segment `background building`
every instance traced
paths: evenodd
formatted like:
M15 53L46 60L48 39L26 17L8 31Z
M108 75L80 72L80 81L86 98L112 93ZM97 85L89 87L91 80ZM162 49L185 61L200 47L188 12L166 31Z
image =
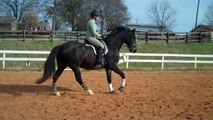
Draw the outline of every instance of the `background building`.
M17 30L17 21L14 17L4 16L0 16L0 30Z

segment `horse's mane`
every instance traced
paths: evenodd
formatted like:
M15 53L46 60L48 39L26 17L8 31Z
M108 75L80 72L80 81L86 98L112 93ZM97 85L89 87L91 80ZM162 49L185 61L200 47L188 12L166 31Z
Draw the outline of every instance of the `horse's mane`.
M105 41L109 41L114 35L115 37L115 33L116 34L119 32L127 30L131 30L129 28L122 26L118 26L116 27L110 30L112 31L109 33L105 39Z
M126 30L128 28L123 26L122 26L118 26L114 28L113 27L112 31L119 31Z

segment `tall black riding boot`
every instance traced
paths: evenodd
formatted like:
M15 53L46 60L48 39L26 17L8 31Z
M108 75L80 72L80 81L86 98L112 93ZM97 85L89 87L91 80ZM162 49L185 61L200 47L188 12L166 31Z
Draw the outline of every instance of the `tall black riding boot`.
M103 54L102 56L104 49L100 47L97 49L96 63L96 68L99 67L103 67L103 59L102 61L103 57Z

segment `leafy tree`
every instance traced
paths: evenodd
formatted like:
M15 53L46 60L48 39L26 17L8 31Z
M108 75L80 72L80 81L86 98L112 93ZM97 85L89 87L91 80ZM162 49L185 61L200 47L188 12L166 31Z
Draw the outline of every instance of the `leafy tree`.
M159 27L159 31L161 32L163 31L167 31L171 30L174 25L175 25L176 21L176 10L172 7L170 2L166 0L160 1L160 2L156 0L154 1L149 5L147 10L149 17L153 22L153 23Z
M19 29L25 30L28 29L34 29L38 27L39 27L39 22L37 14L32 12L29 12L23 15L21 23L19 23Z

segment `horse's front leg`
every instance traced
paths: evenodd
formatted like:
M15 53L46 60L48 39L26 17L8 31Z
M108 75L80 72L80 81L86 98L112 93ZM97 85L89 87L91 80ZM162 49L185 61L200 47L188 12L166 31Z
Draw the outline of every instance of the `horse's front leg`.
M122 80L121 81L120 87L117 89L121 92L125 91L124 90L124 88L126 84L125 75L123 71L117 66L116 66L112 69L115 73L119 74Z
M112 85L112 76L111 78L112 71L107 68L106 69L106 74L109 88L110 93L115 93L115 92Z
M117 89L121 92L125 91L124 90L124 88L126 84L126 80L124 79L122 79L121 82L121 84L119 88Z

